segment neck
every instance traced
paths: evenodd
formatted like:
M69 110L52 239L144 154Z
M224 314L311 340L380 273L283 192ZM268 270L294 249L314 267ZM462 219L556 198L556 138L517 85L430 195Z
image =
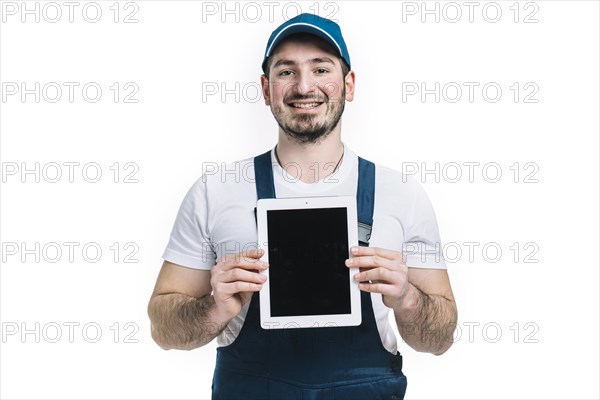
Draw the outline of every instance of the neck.
M278 161L287 174L306 183L314 183L321 180L335 172L341 164L343 153L343 143L341 142L339 126L324 139L316 143L299 143L280 130L276 151Z

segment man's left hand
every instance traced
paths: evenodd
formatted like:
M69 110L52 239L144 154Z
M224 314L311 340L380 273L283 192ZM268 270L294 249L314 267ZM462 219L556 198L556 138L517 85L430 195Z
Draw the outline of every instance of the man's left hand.
M396 251L374 247L353 246L350 250L353 258L346 260L346 266L350 268L360 268L360 272L354 275L354 279L359 282L359 288L364 291L378 293L382 294L384 304L390 308L400 308L409 290L408 273L408 268L405 263L403 253Z

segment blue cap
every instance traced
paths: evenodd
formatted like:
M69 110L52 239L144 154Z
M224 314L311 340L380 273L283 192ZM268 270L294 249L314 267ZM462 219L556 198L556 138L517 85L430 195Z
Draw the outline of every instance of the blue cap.
M332 21L314 14L307 13L303 13L285 22L273 31L268 41L262 65L263 72L265 72L267 60L276 46L289 36L296 33L306 33L317 36L332 45L338 52L340 56L350 68L350 57L344 40L339 25Z

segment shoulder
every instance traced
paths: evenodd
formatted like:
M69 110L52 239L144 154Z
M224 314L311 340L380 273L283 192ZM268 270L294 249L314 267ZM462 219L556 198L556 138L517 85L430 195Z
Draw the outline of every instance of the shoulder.
M207 186L220 185L237 184L245 182L254 182L254 157L249 157L241 160L226 162L204 162L203 165L201 177L194 183L198 186L203 184Z
M395 185L402 185L408 187L420 186L420 184L416 181L412 175L407 175L396 169L377 163L376 164L376 177L388 183Z
M214 205L229 199L233 199L237 196L243 196L250 195L252 190L254 190L254 181L255 177L253 165L254 156L243 159L229 162L202 162L202 174L192 184L185 197L185 203L192 204L204 204L211 203Z
M407 218L416 213L420 213L424 212L432 206L428 195L420 182L416 180L412 174L405 174L394 168L375 162L375 201L380 210L388 212L399 213L403 214L403 218Z
M426 195L422 185L411 175L405 174L398 170L379 163L370 161L374 163L376 176L375 177L376 193L378 194L382 193L405 197L418 197Z

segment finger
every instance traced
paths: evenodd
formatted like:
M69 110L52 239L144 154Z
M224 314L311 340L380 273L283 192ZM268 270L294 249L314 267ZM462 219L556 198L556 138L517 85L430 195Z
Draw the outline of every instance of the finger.
M217 279L219 282L228 283L240 281L260 284L264 283L268 278L264 275L260 274L240 268L236 268L227 271L220 275Z
M387 283L394 284L400 283L402 281L401 274L397 271L392 271L388 269L382 268L375 268L367 271L361 272L354 275L354 279L359 282L372 281L383 281Z
M250 248L241 253L243 256L256 259L257 258L261 258L264 253L264 249L260 248Z
M248 270L265 270L268 266L268 262L254 258L250 258L242 256L240 252L240 254L230 255L223 258L220 263L220 269L224 270L228 270L236 268L242 268Z
M371 256L376 255L384 258L391 259L396 259L402 256L402 252L376 247L356 246L352 246L350 249L351 254L354 256Z
M400 291L397 286L380 282L369 283L365 282L366 283L359 283L359 289L366 292L378 293L387 296L393 297L398 296Z
M386 258L376 255L369 256L363 256L351 258L345 261L346 266L350 268L366 268L368 269L382 267L388 269L396 269L397 261Z
M229 254L221 258L224 260L235 259L242 259L255 260L261 258L264 254L264 249L260 248L250 248L235 254Z
M224 295L233 295L238 293L247 292L256 292L261 290L263 286L262 284L253 283L249 282L237 281L238 282L226 283L221 283L219 286L219 294Z

